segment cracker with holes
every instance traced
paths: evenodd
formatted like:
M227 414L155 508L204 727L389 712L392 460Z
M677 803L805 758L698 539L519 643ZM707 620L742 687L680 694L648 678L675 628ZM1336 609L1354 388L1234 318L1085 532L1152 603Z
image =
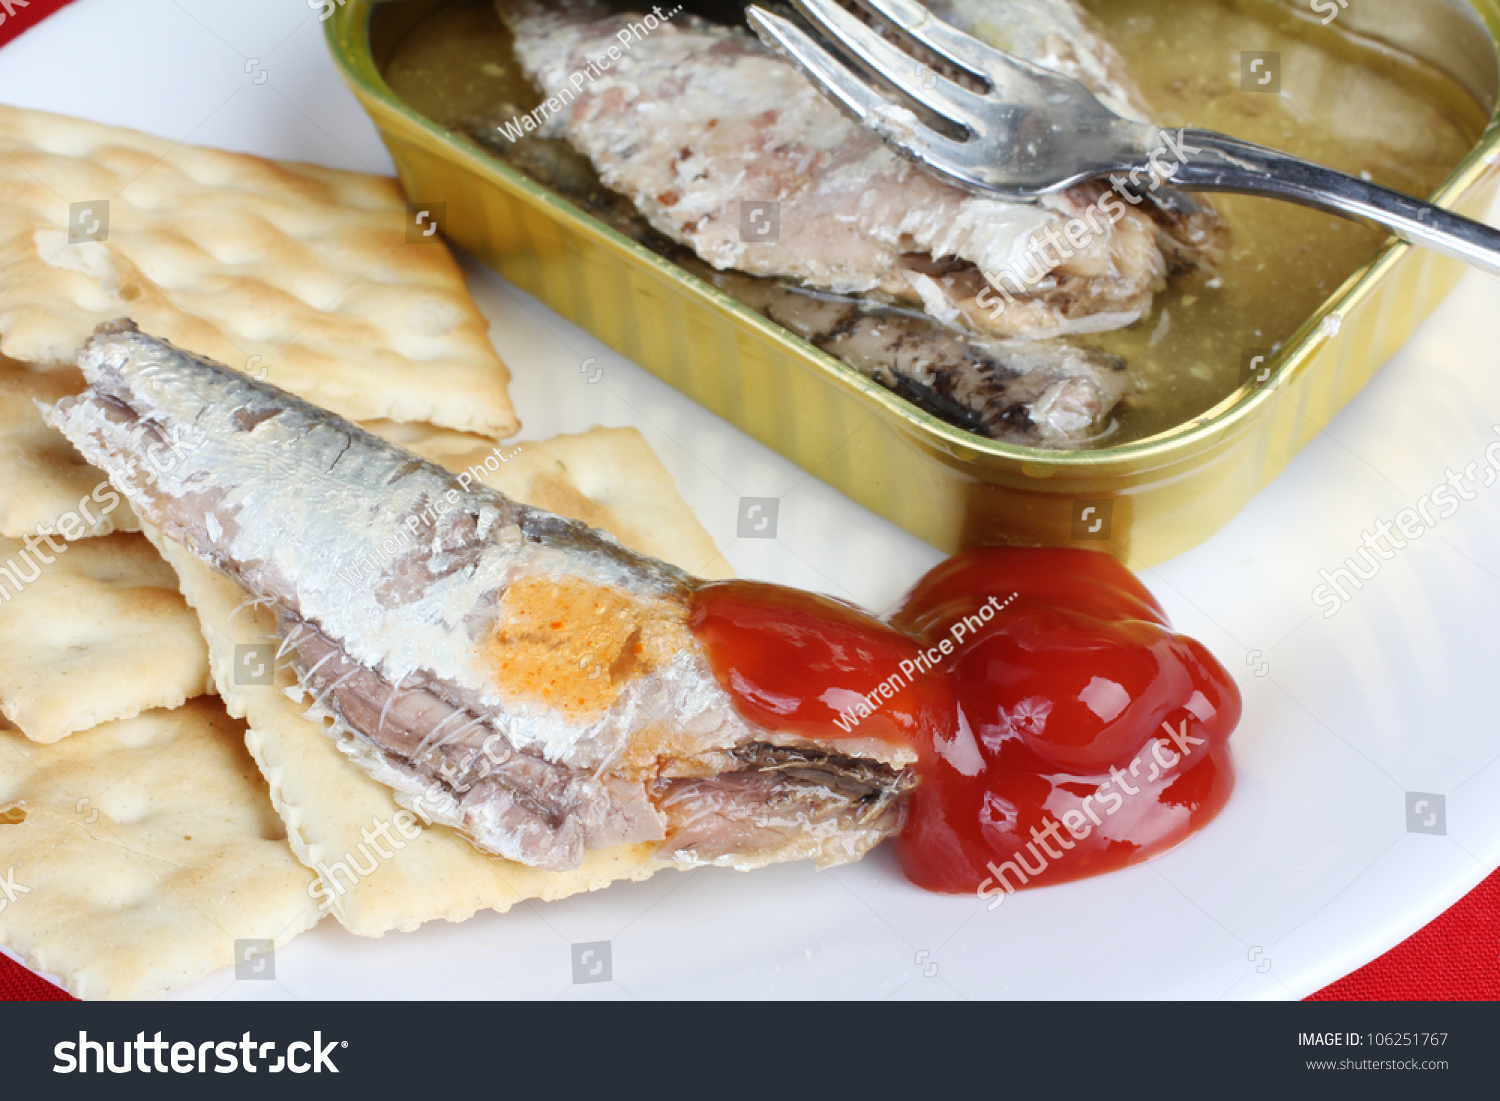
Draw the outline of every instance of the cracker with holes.
M18 540L37 532L58 532L60 525L67 526L75 538L104 535L117 531L139 531L139 526L128 504L109 490L105 474L84 462L74 447L43 421L37 402L50 403L83 390L84 382L76 368L41 369L0 356L0 535Z
M424 422L491 437L510 435L519 427L508 394L509 373L488 339L488 325L469 297L461 271L439 238L408 232L409 210L395 180L201 148L68 117L0 105L0 352L18 361L72 368L77 351L98 323L128 315L146 330L352 418Z
M34 742L51 743L109 721L132 717L152 708L172 708L212 690L205 646L194 616L181 598L173 571L140 534L120 533L71 543L55 537L0 538L0 712Z
M669 865L653 857L654 845L624 845L587 853L580 867L554 872L484 854L452 830L427 823L395 801L390 790L351 762L318 723L304 716L308 705L287 697L298 681L288 668L278 669L275 684L262 684L247 663L272 662L276 651L264 641L278 628L274 614L248 602L240 588L149 527L148 531L178 572L185 595L199 614L212 656L214 678L231 712L247 718L249 747L270 784L273 801L286 822L292 849L319 875L313 890L349 930L368 937L438 919L460 921L485 908L503 911L526 899L557 899L626 879L640 880ZM450 434L380 426L411 449L457 472L474 471L485 483L520 500L605 526L633 548L681 565L727 573L710 537L676 492L670 475L635 429L607 429L514 447L472 451L472 441ZM626 507L644 509L650 525L625 520ZM486 455L499 458L486 470Z
M11 888L0 910L0 944L81 999L153 998L236 962L248 941L283 945L322 916L310 891L312 876L284 842L284 829L244 744L244 724L228 717L218 699L204 698L173 711L156 711L100 726L54 745L39 746L14 731L0 731L0 874Z

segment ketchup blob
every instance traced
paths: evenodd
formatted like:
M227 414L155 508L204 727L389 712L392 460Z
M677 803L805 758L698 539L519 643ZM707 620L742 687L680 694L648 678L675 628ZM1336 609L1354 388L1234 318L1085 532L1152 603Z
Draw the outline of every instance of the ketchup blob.
M863 737L911 746L918 754L917 779L897 847L907 877L926 890L997 897L1022 888L1091 876L1141 861L1175 846L1218 814L1234 785L1228 740L1242 712L1238 689L1223 667L1198 642L1172 632L1164 612L1140 581L1108 554L1068 549L980 548L952 558L920 580L888 625L842 602L770 585L737 581L705 585L697 592L692 623L717 678L744 717L766 727L826 740Z
M710 665L742 716L765 727L825 740L867 736L898 745L920 746L931 739L931 727L946 720L933 713L933 692L917 678L904 676L904 668L917 669L920 648L917 642L850 604L798 590L758 582L730 581L710 583L698 589L691 626L705 644Z
M944 633L964 635L945 675L958 701L959 723L947 742L939 738L923 757L898 846L906 876L922 887L943 892L979 891L989 897L1024 887L1082 878L1144 860L1176 845L1219 813L1234 784L1227 739L1241 718L1241 699L1232 678L1200 643L1172 632L1163 610L1134 576L1109 555L1091 551L991 548L972 551L944 563L918 584L891 622L925 640ZM987 623L965 631L993 596L1009 602Z

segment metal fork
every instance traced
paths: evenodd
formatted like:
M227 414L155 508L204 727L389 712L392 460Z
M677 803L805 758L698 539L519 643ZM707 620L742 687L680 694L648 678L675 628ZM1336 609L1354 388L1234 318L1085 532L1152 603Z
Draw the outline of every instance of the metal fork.
M791 0L799 12L870 78L967 132L967 139L950 137L923 122L911 110L888 99L791 21L755 5L746 10L749 23L765 42L795 64L849 114L900 153L966 189L1025 200L1101 177L1126 177L1140 190L1169 182L1172 189L1245 193L1279 199L1382 226L1402 238L1500 276L1500 231L1374 183L1219 133L1202 129L1165 130L1116 115L1080 83L989 46L936 17L914 0L855 0L860 6L902 36L989 83L989 92L975 92L915 59L833 0Z

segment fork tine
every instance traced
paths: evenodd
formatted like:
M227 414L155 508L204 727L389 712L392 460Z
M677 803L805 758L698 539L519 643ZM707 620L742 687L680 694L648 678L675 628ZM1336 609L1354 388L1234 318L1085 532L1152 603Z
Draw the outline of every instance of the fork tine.
M803 16L849 55L851 59L873 78L889 85L935 114L975 131L983 105L981 97L938 73L884 38L833 0L791 0Z
M1070 79L996 48L962 31L934 15L923 5L912 0L854 0L858 5L883 20L894 29L955 64L989 80L998 96L1008 102L1033 102L1040 98L1038 84L1045 84L1054 91L1076 92Z
M937 18L923 5L910 0L854 0L863 8L878 16L893 28L915 40L935 53L978 75L990 76L996 63L1009 63L1011 59L988 45Z
M842 63L789 20L756 6L750 6L746 13L749 24L762 39L793 63L852 116L885 140L899 152L916 160L936 166L954 163L962 157L963 143L951 140L924 125L908 110L900 120L891 120L892 103L862 81Z
M748 22L761 38L799 67L812 81L835 99L849 113L867 126L882 111L891 107L890 101L882 96L797 26L783 17L756 6L750 6L746 13Z

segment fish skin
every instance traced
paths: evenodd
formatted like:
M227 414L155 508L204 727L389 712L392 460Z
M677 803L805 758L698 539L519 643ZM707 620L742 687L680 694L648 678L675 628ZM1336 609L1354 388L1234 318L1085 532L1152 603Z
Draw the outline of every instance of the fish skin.
M821 295L734 273L704 272L704 277L722 290L933 414L988 437L1039 448L1074 449L1095 445L1108 437L1115 423L1109 415L1133 388L1124 360L1099 351L1055 340L1017 343L988 339L935 325L927 317L907 311L871 309L841 296Z
M541 132L565 136L594 162L606 184L629 197L654 228L690 248L717 269L792 280L828 292L862 295L923 309L940 320L992 337L1033 339L1122 327L1145 317L1181 250L1162 251L1162 212L1118 204L1118 219L1066 258L1039 251L1034 242L1060 234L1098 195L1087 186L1024 203L973 195L918 169L840 113L804 76L742 28L717 26L683 15L634 43L609 70L579 89L572 79L611 46L631 20L589 0L544 5L531 0L497 0L497 8L516 36L516 56L543 93L562 101ZM1121 66L1111 49L1087 28L1067 0L1033 1L1015 10L1023 19L1062 10L1071 15L1014 37L1017 50L1056 59L1140 114L1134 89L1111 83ZM780 232L776 242L745 241L739 227L743 201L779 202ZM928 275L922 266L956 260L967 268L962 278ZM1032 286L996 309L995 287L1015 291L1020 278L1001 273L1022 273ZM971 0L955 0L948 12L962 22L975 20ZM1081 36L1065 59L1056 50L1061 33ZM1207 247L1211 236L1198 227L1186 235Z
M106 472L142 518L275 608L302 690L315 700L311 717L331 716L342 749L413 809L460 831L483 850L545 868L575 867L586 850L627 842L660 841L663 859L744 867L807 857L829 864L856 858L899 826L912 750L867 739L826 747L750 724L738 714L686 624L695 580L681 570L630 551L609 536L474 485L292 395L115 322L100 328L78 357L90 388L45 410L46 419ZM765 745L801 749L841 775L874 768L882 782L854 799L830 790L804 765L748 776L745 754ZM723 828L706 830L701 810L710 804ZM580 655L595 667L569 673Z

